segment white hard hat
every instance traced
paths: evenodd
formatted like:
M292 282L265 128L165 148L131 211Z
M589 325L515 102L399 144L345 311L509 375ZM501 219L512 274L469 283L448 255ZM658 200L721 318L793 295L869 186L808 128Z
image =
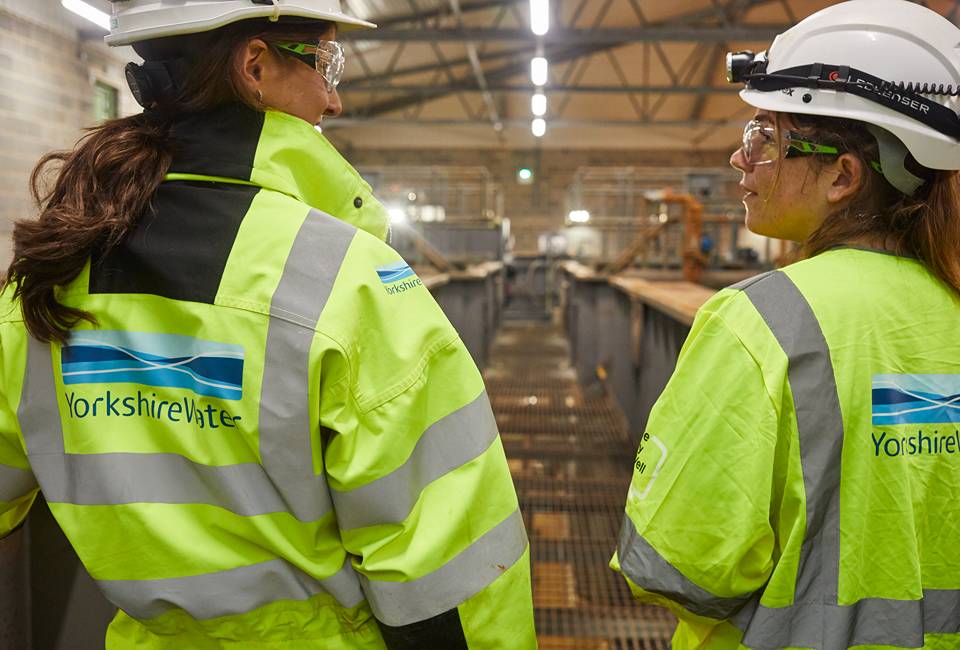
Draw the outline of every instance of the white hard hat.
M112 46L125 45L141 41L165 37L210 31L238 21L259 18L275 20L286 16L334 22L343 30L359 28L376 28L375 24L346 15L341 11L339 0L111 0L112 6L111 29L104 42Z
M960 29L939 14L907 0L852 0L820 10L777 37L767 52L756 55L741 53L728 55L728 80L748 84L739 96L751 106L772 111L837 117L861 121L885 129L895 136L921 165L931 169L960 170L960 48Z

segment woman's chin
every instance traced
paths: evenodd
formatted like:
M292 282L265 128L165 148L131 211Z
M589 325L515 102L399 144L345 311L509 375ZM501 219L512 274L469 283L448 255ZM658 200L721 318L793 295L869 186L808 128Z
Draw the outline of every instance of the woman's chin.
M745 206L745 216L744 223L749 230L756 233L756 228L762 225L762 221L759 219L757 214L744 202Z
M777 229L772 227L769 221L764 220L759 212L750 209L750 207L746 208L745 225L749 231L755 234L769 237L778 238L778 236L774 231Z

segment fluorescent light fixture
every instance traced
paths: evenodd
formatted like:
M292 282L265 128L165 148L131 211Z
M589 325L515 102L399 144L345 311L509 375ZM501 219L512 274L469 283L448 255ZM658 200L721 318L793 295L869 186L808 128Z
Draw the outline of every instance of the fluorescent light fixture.
M105 30L109 31L110 27L110 16L106 13L81 0L60 0L63 7L95 24Z
M546 123L544 119L540 118L536 118L532 121L531 128L532 132L535 137L542 137L545 133L546 127Z
M530 19L531 29L534 34L540 36L545 35L549 29L549 0L530 0Z
M542 92L536 92L531 99L531 109L534 116L541 117L546 113L547 107L547 98Z
M397 208L389 208L388 211L388 215L391 223L398 224L406 222L407 219L404 210Z
M531 61L531 77L532 83L536 86L542 86L547 83L548 75L548 62L546 58L542 57L534 57Z
M590 219L590 213L586 210L581 209L570 211L568 217L571 222L576 223L587 223Z

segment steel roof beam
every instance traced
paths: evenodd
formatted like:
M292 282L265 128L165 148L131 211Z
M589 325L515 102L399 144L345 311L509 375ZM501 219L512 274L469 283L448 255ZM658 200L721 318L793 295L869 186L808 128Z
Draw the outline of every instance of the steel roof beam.
M385 72L371 75L355 80L344 80L338 88L345 91L356 84L433 71L439 66L437 62L428 63L395 70L389 69ZM511 48L495 52L480 53L479 57L482 62L525 55L536 51L536 42L531 41L520 47ZM716 16L718 11L714 8L679 15L657 24L664 26L681 25ZM744 11L755 6L767 4L776 0L732 0L729 6L735 7L740 11ZM486 0L485 2L461 3L461 10L484 4L505 6L522 0ZM449 66L465 65L471 63L468 57L447 60ZM410 14L403 17L403 21L418 20L419 14ZM389 24L389 19L372 18L373 22L383 25ZM439 9L447 12L446 5ZM424 14L431 14L429 9ZM960 0L956 1L960 7Z
M411 13L369 18L381 28L412 22L418 22L426 19L454 17L456 12L450 5L440 5ZM459 10L461 14L481 11L518 3L523 0L476 0L460 4Z
M471 41L466 43L466 47L472 70L474 74L477 85L481 92L491 125L498 134L502 129L502 124L492 94L488 87L475 44ZM455 14L458 26L463 27L461 6L459 0L449 0L450 5Z
M434 61L429 63L403 68L390 70L351 80L345 80L340 83L337 90L344 90L371 82L378 81L427 72L432 72L439 67L438 62ZM536 46L532 45L494 52L478 53L481 62L492 61L505 58L511 59L534 52ZM447 60L447 65L452 67L471 64L470 57L461 57Z
M727 27L713 26L702 27L690 26L658 26L621 28L552 30L542 38L545 44L557 46L572 45L619 45L634 42L707 42L742 41L767 43L791 25L743 25ZM343 33L339 38L343 40L371 41L418 42L536 42L536 37L528 29L508 28L450 28L357 30Z
M433 18L441 19L454 16L454 12L450 6L442 4L435 7L426 8L416 12L372 17L368 19L382 28ZM470 13L519 4L527 0L473 0L464 2L460 6L461 13ZM716 16L716 8L708 8L690 12L666 19L657 24L675 24L679 25L692 23ZM746 0L746 8L769 3L779 0ZM744 4L743 0L731 0L731 5Z
M416 94L403 96L372 105L365 106L360 109L366 115L373 116L405 108L410 105L433 99L438 99L460 91L450 86L433 86L431 87L420 87ZM602 44L598 45L581 46L551 49L544 54L553 64L568 61L599 51L620 45ZM486 73L487 84L492 84L526 72L529 68L529 59L503 65ZM477 88L475 80L469 77L460 79L457 85L466 85L473 89Z
M715 120L620 120L575 119L550 119L550 127L588 127L592 126L616 128L633 127L648 127L661 128L665 127L692 128L708 126L721 127L742 127L743 119ZM362 125L439 126L477 126L489 128L489 122L485 120L444 119L418 119L412 120L401 118L340 118L326 119L323 124L324 132L342 128ZM529 118L508 118L503 120L504 127L516 127L529 128Z
M456 91L448 88L434 86L426 90L419 88L413 94L359 107L358 111L368 116L375 116L444 97ZM552 64L561 63L629 44L629 39L622 41L606 41L569 47L569 43L563 42L567 47L548 44L546 55ZM635 36L639 30L652 38L658 38L664 30L686 30L687 21L716 18L716 7L705 10L700 10L676 16L654 26L613 31L628 32ZM485 73L488 85L503 81L527 71L529 64L528 60L505 64ZM741 10L769 3L776 0L731 0L727 7L737 7ZM728 27L700 28L694 28L700 33L711 29L718 42L734 37ZM523 49L533 50L536 41L528 30L506 30L520 33L527 44ZM564 33L572 31L588 35L595 34L609 35L610 30L591 29L587 30L559 30ZM358 87L364 79L340 85L344 92ZM423 71L419 65L416 70L412 69L396 71L395 76ZM477 88L468 78L461 78L459 83L464 83ZM423 30L394 30L411 34L418 32L422 34ZM358 30L371 34L388 30ZM491 59L500 57L502 53L489 54ZM504 32L505 30L494 28L486 31ZM762 39L766 41L772 40L773 35ZM345 32L342 36L348 36L352 32ZM768 29L783 30L777 27ZM368 81L383 79L379 77ZM554 38L557 30L553 30Z
M591 86L555 84L544 86L545 92L592 94L625 94L629 93L646 94L698 94L702 93L733 94L742 90L742 86L710 86L706 85L698 86L667 85L655 86L634 86L630 85L602 86ZM368 84L358 82L340 90L359 92L369 92L375 90L382 93L396 92L413 93L434 92L431 87L423 85L414 85ZM532 94L535 89L529 84L488 84L487 90L495 92ZM443 87L450 92L480 92L483 90L471 81Z

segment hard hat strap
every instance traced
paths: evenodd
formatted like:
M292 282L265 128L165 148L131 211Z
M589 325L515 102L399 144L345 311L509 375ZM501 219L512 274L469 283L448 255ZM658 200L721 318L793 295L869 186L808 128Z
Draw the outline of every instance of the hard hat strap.
M251 0L252 3L258 5L271 5L274 7L274 11L272 15L269 19L271 22L275 22L279 21L281 8L278 0Z
M928 180L929 170L925 170L917 163L903 143L895 136L885 129L871 124L865 126L878 142L878 149L880 161L880 172L892 186L902 193L908 196L916 196L919 190L925 186Z

